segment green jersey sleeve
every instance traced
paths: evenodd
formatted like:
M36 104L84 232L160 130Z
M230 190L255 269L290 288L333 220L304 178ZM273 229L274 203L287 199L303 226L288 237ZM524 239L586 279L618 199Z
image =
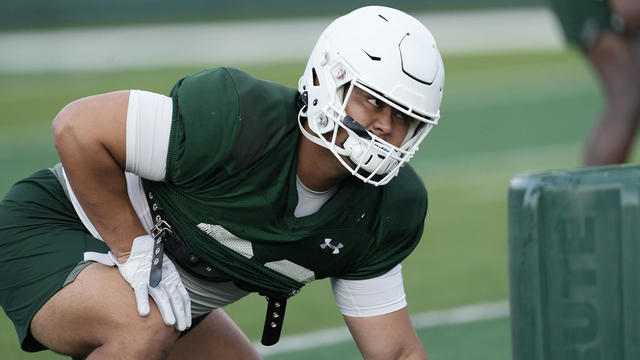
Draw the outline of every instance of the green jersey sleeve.
M367 249L360 255L340 278L349 279L368 279L384 274L405 259L417 246L422 236L428 204L428 200L426 188L418 176L410 167L406 166L400 172L397 178L385 186L385 189L381 203L383 204L378 222L372 235L371 243Z
M184 78L177 82L171 92L173 103L173 115L167 162L165 181L174 184L187 191L207 191L224 179L251 166L277 147L286 137L290 137L297 132L296 113L296 90L268 81L257 79L239 70L230 68L219 68L200 72Z
M200 181L208 179L211 175L223 171L229 164L226 160L230 157L237 134L240 117L238 95L233 81L226 68L221 68L203 71L179 80L173 88L170 95L173 101L173 115L167 160L167 165L165 181L181 186L198 187Z

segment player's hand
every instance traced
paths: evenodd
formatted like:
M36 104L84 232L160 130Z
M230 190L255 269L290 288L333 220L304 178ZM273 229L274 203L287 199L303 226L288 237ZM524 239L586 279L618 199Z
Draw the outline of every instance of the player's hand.
M110 251L108 255L112 263L107 265L116 265L124 279L134 288L138 312L142 316L146 316L150 313L149 295L153 298L161 314L164 321L167 325L175 326L177 330L182 331L191 326L191 306L189 296L172 261L165 255L163 255L162 278L159 284L155 287L150 286L149 279L154 241L150 235L135 237L128 259L123 263L119 263L117 257Z

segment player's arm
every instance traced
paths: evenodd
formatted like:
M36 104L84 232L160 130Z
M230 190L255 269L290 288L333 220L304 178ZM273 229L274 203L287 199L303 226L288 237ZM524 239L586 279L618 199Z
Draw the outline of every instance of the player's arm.
M129 91L120 91L100 95L92 96L77 100L64 107L53 121L55 144L63 164L69 182L83 209L105 242L122 263L128 258L132 245L133 239L146 233L135 212L128 197L124 171L126 160L126 123L129 95Z
M427 359L427 355L417 335L409 318L406 308L407 303L404 290L401 265L400 263L386 273L377 277L361 280L331 279L334 296L349 329L362 354L365 359Z
M190 299L177 271L169 258L163 255L162 278L157 286L151 286L149 280L154 241L145 231L129 199L124 171L127 163L127 127L130 91L119 91L85 98L73 102L62 109L53 122L55 143L71 188L90 221L115 256L96 260L108 265L117 266L123 277L134 289L139 315L146 316L150 313L149 295L153 297L165 323L182 331L191 325ZM143 147L145 141L133 139L131 152L133 160L153 159L143 154L152 153L154 142L150 141L151 149ZM163 122L162 117L156 115L155 107L151 105L151 111L144 111L140 108L134 108L132 114L145 113L147 129L155 122ZM140 139L153 138L152 134L140 134ZM155 94L154 98L163 97Z
M426 352L411 323L406 307L388 314L369 317L354 317L344 316L347 325L364 359L371 360L377 359L384 360L391 359L398 360L402 359L421 360L428 359Z
M624 21L626 29L631 31L636 32L640 31L640 2L636 0L609 0L610 7L613 13L621 17Z

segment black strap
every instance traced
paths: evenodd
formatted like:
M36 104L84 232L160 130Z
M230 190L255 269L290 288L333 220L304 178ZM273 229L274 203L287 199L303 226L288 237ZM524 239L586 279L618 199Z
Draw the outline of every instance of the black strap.
M170 258L188 272L203 280L213 282L224 282L233 280L231 277L215 269L210 265L191 252L182 239L178 229L169 216L159 209L158 205L154 202L152 193L148 192L146 196L153 219L155 223L151 231L155 241L154 245L150 283L153 278L154 282L157 276L161 278L162 256L164 250Z
M150 276L150 286L155 287L160 282L162 275L162 259L165 248L168 255L183 268L200 278L207 281L220 282L234 280L229 276L216 270L210 265L199 259L196 255L192 254L181 238L178 229L168 216L161 211L153 199L153 194L149 191L146 196L153 219L155 223L151 232L154 239L154 245L151 271ZM266 296L267 302L267 309L261 342L265 346L275 345L280 337L286 308L287 296L277 296ZM296 289L290 295L296 294L300 290ZM245 285L240 287L246 289Z
M279 341L285 313L287 298L285 297L267 297L267 308L261 343L266 346L270 346L275 344Z
M156 223L152 229L152 234L154 241L154 246L153 251L151 268L149 282L151 287L156 287L160 283L162 276L162 266L164 250L164 240L168 235L172 234L171 227L161 220Z

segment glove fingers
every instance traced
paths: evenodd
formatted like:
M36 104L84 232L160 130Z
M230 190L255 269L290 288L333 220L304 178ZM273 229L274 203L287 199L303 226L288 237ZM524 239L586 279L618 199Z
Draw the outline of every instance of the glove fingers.
M184 289L183 286L175 286L168 290L169 296L171 300L171 304L176 318L176 328L180 331L182 331L189 327L191 318L190 309L190 305L187 313L187 305L188 301L185 301L182 290Z
M138 313L145 318L150 312L149 299L149 295L147 289L147 284L143 283L134 285L134 290L137 306Z
M191 302L188 293L184 287L185 286L181 286L180 289L181 296L183 300L185 303L185 312L187 319L187 321L186 328L190 328L192 324L191 309Z
M170 299L173 310L176 320L176 329L182 331L191 326L191 305L190 298L181 280L177 270L174 265L166 255L165 255L163 263L163 283Z
M175 294L170 294L173 313L175 314L176 322L176 329L180 331L185 330L186 326L186 322L187 322L184 310L184 306L182 303L180 298L175 296ZM172 293L176 293L173 290Z
M150 288L149 292L153 298L159 310L166 325L172 326L176 323L176 319L173 312L170 299L165 289L164 284L160 283L156 288Z

